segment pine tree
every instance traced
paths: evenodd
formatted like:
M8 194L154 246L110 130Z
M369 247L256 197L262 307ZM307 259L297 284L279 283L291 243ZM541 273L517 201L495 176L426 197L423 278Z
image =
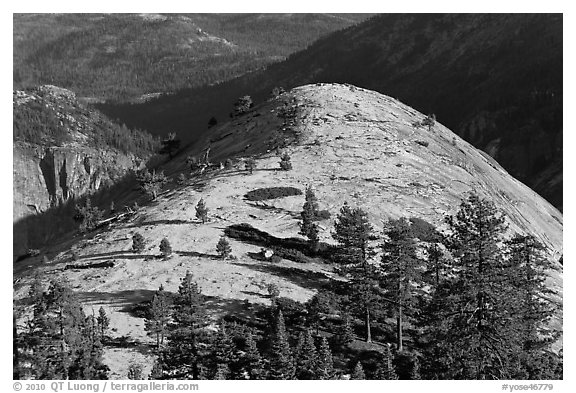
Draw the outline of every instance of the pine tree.
M322 337L318 354L318 358L316 374L316 378L322 380L329 380L336 379L336 374L333 363L333 359L331 351L326 338Z
M239 357L237 353L237 349L227 330L226 324L223 320L220 325L220 328L217 333L212 348L212 361L215 368L214 371L215 376L214 379L231 379L232 375L231 370L233 368L237 370L238 368ZM225 378L217 378L218 372L223 369L224 365L226 368Z
M305 195L305 202L303 206L303 210L301 213L302 221L300 224L300 232L298 232L309 239L311 250L316 250L319 243L319 231L317 225L314 221L317 219L318 211L319 211L317 199L311 187L308 185Z
M450 278L445 278L433 291L430 306L425 314L428 335L427 339L431 344L425 357L427 377L447 379L509 379L516 368L512 363L521 349L521 340L516 331L517 322L514 303L518 300L511 291L505 275L504 253L502 247L504 233L506 229L505 219L492 202L472 194L461 205L456 215L446 218L450 229L446 241L453 258Z
M442 251L437 242L427 246L425 249L427 257L427 267L423 277L433 286L438 286L441 280L444 276L448 267L447 263Z
M132 246L132 251L136 253L140 253L144 250L146 246L144 237L139 233L135 233L132 238L133 243Z
M269 367L268 378L275 380L292 380L295 376L295 368L289 344L283 315L281 310L279 310L276 319L276 323L272 339L272 344L269 362Z
M541 349L555 337L550 337L543 328L542 323L548 321L553 315L554 310L547 298L553 293L545 284L547 270L552 269L553 265L547 259L544 254L544 246L531 235L517 235L507 242L508 256L505 271L507 281L510 285L510 296L514 297L515 313L521 317L519 325L519 333L522 337L523 345L526 350Z
M167 181L166 177L162 171L158 172L154 170L151 172L144 170L137 173L136 178L140 186L141 190L153 200L157 198L158 193L162 190L162 188Z
M172 252L172 248L168 239L167 238L163 238L160 244L159 248L162 255L165 259L169 258L171 256Z
M196 218L200 219L204 225L208 220L208 216L209 210L207 207L202 197L197 204L195 210L196 208Z
M176 139L176 134L174 133L169 133L168 137L165 139L161 141L162 146L158 153L161 154L167 154L169 157L169 159L172 159L174 155L178 150L180 147L181 141L178 139Z
M222 259L225 259L229 257L232 251L230 244L225 236L222 236L218 242L216 248L216 249L218 253Z
M97 320L98 331L100 336L100 340L103 342L105 337L106 332L109 326L110 320L105 311L103 307L102 306L99 308Z
M372 236L373 229L367 218L367 213L359 208L352 208L346 203L345 203L335 221L332 236L339 244L340 261L345 264L366 263L371 252L369 245L369 241Z
M353 380L365 380L366 378L362 364L359 362L357 362L354 369L350 379Z
M106 379L108 368L102 362L102 347L96 325L96 319L92 316L86 317L75 295L66 283L52 281L46 293L39 282L32 286L31 297L33 304L32 316L26 328L20 335L20 348L23 358L20 362L20 377L31 379Z
M209 129L213 127L218 123L216 118L215 117L211 117L208 122L208 127Z
M384 345L382 358L379 363L375 374L375 379L382 380L394 380L398 379L393 362L393 358L390 350L388 346Z
M353 329L350 315L348 313L344 313L342 327L338 330L337 335L337 341L340 345L345 346L350 343L354 341L354 333Z
M251 174L253 174L254 169L256 168L256 162L254 158L250 157L245 160L245 169Z
M202 373L205 368L208 354L202 351L208 345L205 328L209 322L205 307L205 299L198 286L193 280L192 274L188 271L182 280L174 300L174 306L172 316L173 323L169 327L169 338L167 346L160 354L158 361L163 372L164 378L168 377L172 379L199 379L206 376Z
M259 380L266 379L266 373L265 369L264 362L258 350L256 342L252 333L250 331L246 338L246 348L241 360L245 368L248 373L250 380Z
M252 100L250 96L246 95L239 98L234 104L234 116L240 116L248 112L253 106L254 105Z
M74 220L79 222L79 231L82 233L88 232L96 228L98 223L102 218L105 213L96 206L92 206L92 203L90 197L87 197L83 206L77 205L75 207L75 211Z
M318 367L318 356L314 341L314 340L309 329L300 333L298 344L295 351L296 361L296 378L299 380L313 380L318 378L316 374Z
M385 231L387 239L382 246L382 256L380 268L383 272L380 284L386 289L386 295L391 304L397 319L396 331L397 349L400 353L403 349L403 328L407 311L408 315L417 306L416 285L422 285L421 274L423 263L416 255L417 246L413 236L410 224L405 218L395 220L391 219L387 222Z
M317 335L319 332L320 324L323 318L323 314L329 313L329 300L325 292L319 292L310 299L306 304L307 317L307 321L311 327L315 329Z
M556 340L561 333L549 328L548 321L554 314L555 309L549 299L554 292L545 285L547 271L554 268L553 264L546 258L544 246L531 235L516 235L507 242L507 259L505 268L503 273L506 279L508 294L504 297L515 318L513 335L517 338L519 347L514 355L517 360L516 375L512 374L514 379L555 379L562 375L549 370L557 370L560 362L557 356L549 353L547 349L548 345Z
M170 320L171 310L169 301L162 285L161 285L154 295L148 312L149 317L145 319L145 329L148 335L154 336L156 339L156 348L159 349L161 345L163 345L165 336L168 330L168 325Z
M283 152L285 153L281 156L281 160L279 163L281 170L288 171L292 169L291 159L290 155L286 152Z

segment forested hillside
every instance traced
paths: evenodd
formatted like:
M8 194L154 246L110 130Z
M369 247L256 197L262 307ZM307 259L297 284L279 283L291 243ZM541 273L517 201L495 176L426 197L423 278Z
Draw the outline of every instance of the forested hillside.
M281 60L293 52L305 48L321 36L369 17L361 14L92 14L14 14L14 89L41 84L52 84L74 90L79 96L99 100L110 99L114 100L147 99L146 94L154 94L222 82Z

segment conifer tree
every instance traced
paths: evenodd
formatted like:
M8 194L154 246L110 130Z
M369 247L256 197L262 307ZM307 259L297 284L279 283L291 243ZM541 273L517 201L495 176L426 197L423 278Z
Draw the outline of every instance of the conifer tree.
M384 345L382 358L379 363L376 371L375 379L382 380L394 380L398 379L393 362L393 358L390 350L388 346Z
M298 344L295 351L296 361L296 379L301 380L309 380L318 379L316 374L318 367L318 356L314 341L314 340L309 329L300 333Z
M351 375L351 380L365 380L366 378L362 364L359 362L357 362Z
M337 341L340 345L344 346L350 343L354 340L354 332L352 326L351 318L349 314L345 313L343 317L343 321L342 326L338 331L337 336Z
M242 358L242 363L246 369L251 380L259 380L266 379L266 375L264 362L258 350L256 342L252 333L250 331L246 338L246 348L244 354Z
M254 105L252 99L249 95L246 95L239 98L238 99L234 104L234 116L240 116L248 112Z
M106 331L108 330L110 320L105 311L103 307L102 306L99 308L97 320L98 331L100 336L100 341L104 341Z
M318 358L316 374L316 378L322 380L329 380L336 379L336 374L333 363L333 359L331 351L326 338L322 337L318 354Z
M245 169L251 174L253 174L253 172L256 167L256 162L254 158L250 157L245 160Z
M145 329L148 335L156 337L156 348L159 349L161 345L163 345L165 336L168 331L168 326L170 319L171 312L170 303L162 285L161 285L154 295L148 312L148 318L145 319Z
M522 350L521 338L517 333L518 320L514 304L518 299L510 290L510 283L506 275L503 248L503 238L506 227L504 218L492 203L472 193L461 205L456 215L447 218L450 231L446 241L453 258L450 278L445 278L433 292L429 308L425 314L429 341L431 345L425 357L427 378L460 379L501 379L511 378L517 367L512 364Z
M159 248L162 255L165 259L169 258L171 256L172 252L172 248L168 239L167 238L163 238L160 244Z
M544 246L531 235L516 235L507 242L508 256L505 270L506 278L510 285L510 291L514 298L515 313L522 316L518 328L522 339L524 348L528 350L542 348L552 337L546 338L547 334L541 323L548 321L552 316L554 310L547 298L553 293L545 284L547 270L552 269L553 265L544 256Z
M161 141L162 146L160 150L159 149L159 154L167 154L169 157L169 159L172 159L174 155L178 150L180 147L181 141L178 139L176 139L176 134L174 133L169 133L168 137L165 139Z
M197 204L195 210L196 208L196 218L200 219L204 225L208 220L208 216L209 210L206 206L205 202L202 197Z
M406 312L410 313L416 306L415 284L421 284L422 279L421 274L423 262L416 255L416 244L408 220L402 218L397 220L390 219L387 223L386 234L387 239L382 246L382 257L380 266L383 272L381 281L381 285L385 288L387 296L391 304L397 319L396 331L397 349L400 353L403 349L403 326Z
M143 170L137 173L136 178L140 186L141 190L153 200L157 198L158 193L162 190L162 188L167 181L166 177L163 171L157 172L154 170L150 172L146 170Z
M295 376L295 367L289 344L283 315L281 310L279 310L276 319L276 323L272 339L272 344L269 362L269 367L268 378L275 380L292 380Z
M317 219L318 211L319 211L317 199L311 187L308 186L305 193L305 202L303 206L303 210L301 213L302 221L300 224L300 231L299 233L308 238L312 250L317 249L319 241L319 231L317 225L314 221Z
M215 376L214 379L232 379L231 369L233 368L237 369L237 365L239 360L239 357L237 353L237 349L227 330L226 324L223 320L220 325L220 328L217 333L212 348L212 361L215 367L214 372ZM217 378L218 372L224 370L223 366L225 366L225 372L226 370L225 378Z
M307 317L307 321L311 327L315 329L317 335L319 332L320 324L323 318L322 315L329 312L329 301L326 294L322 292L320 292L315 295L306 303Z
M286 152L283 152L285 153L281 156L281 160L279 163L281 170L288 171L292 169L291 159L290 155Z
M97 207L92 205L91 198L87 197L83 206L77 204L75 207L75 211L74 220L79 222L79 232L84 233L90 231L96 228L98 222L102 219L104 212Z
M274 283L270 283L268 284L267 285L267 290L272 302L272 305L275 305L275 302L278 297L279 297L280 293L280 291L278 285Z
M199 379L206 376L203 372L206 367L206 358L208 354L203 350L207 345L207 340L205 328L209 322L206 314L205 299L198 286L193 280L192 274L188 271L182 280L174 300L174 306L172 316L173 323L169 326L169 338L167 346L161 353L158 360L164 376L174 379Z
M229 257L232 251L230 244L225 236L221 236L217 244L216 249L218 253L222 259L225 259Z
M367 262L371 252L369 245L369 241L372 236L373 229L367 218L367 213L359 208L352 208L346 203L345 203L335 221L332 236L339 244L340 263L349 264L359 263L363 264Z
M145 250L145 246L146 246L144 237L139 233L135 233L132 238L133 243L132 246L132 251L136 253L140 253Z
M52 281L46 293L40 284L33 285L31 295L33 306L32 316L26 328L21 334L21 352L25 357L26 362L20 362L20 374L21 378L38 379L106 379L108 368L102 362L102 348L94 316L86 317L76 296L67 284L56 281Z

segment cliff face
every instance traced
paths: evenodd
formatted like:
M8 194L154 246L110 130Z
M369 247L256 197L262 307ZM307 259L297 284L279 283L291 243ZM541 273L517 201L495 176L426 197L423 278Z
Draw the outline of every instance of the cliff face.
M27 248L34 247L49 239L49 235L56 235L69 228L63 225L60 217L42 226L48 225L51 227L37 228L38 223L29 217L43 213L52 208L56 208L77 197L95 192L116 182L130 169L139 169L144 163L136 157L109 150L100 150L81 146L49 147L25 143L15 143L13 149L13 212L14 232L14 255L22 254Z

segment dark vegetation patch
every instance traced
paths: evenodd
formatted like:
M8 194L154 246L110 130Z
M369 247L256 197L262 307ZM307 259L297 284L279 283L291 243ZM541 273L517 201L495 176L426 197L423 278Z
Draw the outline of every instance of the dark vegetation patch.
M226 236L249 243L260 246L267 247L273 250L275 255L300 263L309 263L315 261L311 258L318 257L330 259L333 253L333 247L320 241L317 253L313 252L310 248L309 244L306 240L298 238L279 238L258 229L246 223L231 225L224 230Z
M245 198L251 201L260 201L265 200L276 199L291 196L302 195L302 191L300 189L293 187L270 187L266 188L262 188L253 190L245 194Z
M110 261L105 261L105 262L86 264L72 264L66 265L65 270L74 269L82 269L101 268L105 268L114 267L114 262Z
M428 147L429 146L429 142L420 140L416 140L415 142L420 145L426 147Z

